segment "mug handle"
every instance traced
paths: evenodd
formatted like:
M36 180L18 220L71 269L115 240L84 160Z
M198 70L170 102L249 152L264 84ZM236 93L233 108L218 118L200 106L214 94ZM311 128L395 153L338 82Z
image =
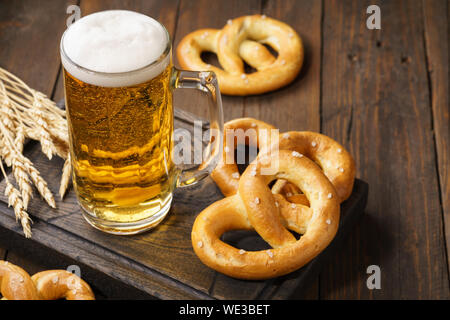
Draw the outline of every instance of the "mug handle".
M208 106L209 116L209 128L211 136L210 142L207 148L209 152L208 158L204 160L202 165L196 168L192 168L181 170L177 180L177 187L180 187L192 185L207 177L217 165L222 155L223 141L223 112L221 96L216 76L214 72L210 71L186 71L173 68L173 87L176 89L183 88L200 90L206 94L209 102Z

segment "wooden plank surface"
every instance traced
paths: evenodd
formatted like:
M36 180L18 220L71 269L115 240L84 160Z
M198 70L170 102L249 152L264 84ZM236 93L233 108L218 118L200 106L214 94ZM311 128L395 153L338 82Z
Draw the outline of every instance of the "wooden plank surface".
M2 245L0 245L0 260L5 260L7 257L7 251L6 247L5 247Z
M284 89L256 97L224 97L225 120L243 116L253 116L277 125L282 131L296 129L321 131L346 145L356 158L359 176L370 183L370 195L365 217L344 244L343 249L331 256L332 261L302 297L328 299L449 298L450 233L448 159L449 124L448 115L448 31L449 3L444 0L406 1L307 0L193 1L184 0L162 1L55 1L2 1L0 10L0 65L18 75L32 87L50 95L57 101L63 97L59 63L59 39L65 27L67 4L80 3L83 16L94 11L116 8L136 10L151 15L164 23L172 36L175 47L184 35L198 28L223 26L227 19L247 14L262 13L285 21L294 27L303 39L306 49L305 65L298 79ZM37 196L31 204L42 221L59 223L60 227L74 223L79 225L82 221L75 219L77 213L68 211L61 216L45 207ZM190 92L177 92L174 103L184 109L204 116L204 103L201 95ZM201 284L209 287L198 295L212 293L226 295L226 284L212 272L204 272ZM366 7L377 3L381 7L382 30L366 30ZM380 265L382 272L382 290L367 290L367 267L372 264ZM14 250L1 245L0 254L35 267L46 264L23 260ZM177 204L173 215L184 214L193 198ZM169 224L186 231L187 227L174 219ZM154 287L155 295L167 289L151 283L146 284ZM178 240L179 252L186 250L187 242ZM62 162L56 159L54 164L58 169L53 176L56 180ZM75 201L68 197L62 207L73 205ZM126 277L126 269L119 269L120 276ZM38 231L38 237L47 237L44 231ZM9 223L19 232L13 218ZM31 155L34 149L33 145L26 150ZM251 290L263 289L256 284Z
M450 139L449 98L449 25L448 21L450 9L449 2L444 0L434 0L426 1L422 1L424 20L424 32L426 47L427 72L430 92L430 100L432 116L432 126L437 162L437 167L441 197L440 198L445 229L447 256L447 264L450 274L450 175L449 171L450 155L449 143Z
M416 299L449 298L449 287L442 219L440 208L430 113L430 100L428 87L423 35L422 15L420 3L412 1L325 1L323 50L324 54L322 70L328 74L322 76L323 97L322 112L323 132L344 142L356 159L358 176L370 182L369 200L365 220L347 242L343 250L336 253L335 259L322 274L321 289L324 299L335 298ZM368 30L365 25L365 9L371 3L378 3L382 12L382 30ZM364 283L367 278L366 270L369 265L378 265L381 269L381 290L369 290Z
M1 2L0 19L0 61L0 66L15 74L33 88L46 94L51 95L60 66L59 51L59 40L65 28L66 16L65 11L71 1L60 1L56 2L27 0L25 1L5 1ZM47 36L50 30L53 36Z

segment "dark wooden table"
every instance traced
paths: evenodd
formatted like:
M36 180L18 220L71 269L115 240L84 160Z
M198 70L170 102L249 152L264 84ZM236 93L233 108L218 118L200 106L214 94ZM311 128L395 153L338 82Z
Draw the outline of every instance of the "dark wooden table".
M130 9L155 17L168 28L175 46L184 35L198 28L211 27L221 28L229 18L260 12L290 24L302 37L306 50L305 64L298 78L290 85L278 91L254 97L223 97L226 120L244 116L251 116L271 123L282 130L305 130L320 131L343 143L355 157L358 169L357 176L369 184L369 197L364 217L306 291L299 297L311 299L449 299L450 208L449 153L448 143L450 139L449 118L449 2L444 0L403 1L263 0L231 0L99 1L95 0L67 1L16 1L0 0L0 66L16 74L32 87L45 93L58 102L63 96L59 50L59 42L67 20L66 8L71 4L79 4L83 15L106 9ZM31 273L45 269L49 265L44 258L36 259L28 249L0 241L0 258L19 264ZM376 3L381 9L381 30L366 29L366 7ZM366 284L369 265L378 265L381 270L381 289L369 290ZM183 103L183 109L200 114L196 103ZM131 289L115 294L123 298L139 296Z

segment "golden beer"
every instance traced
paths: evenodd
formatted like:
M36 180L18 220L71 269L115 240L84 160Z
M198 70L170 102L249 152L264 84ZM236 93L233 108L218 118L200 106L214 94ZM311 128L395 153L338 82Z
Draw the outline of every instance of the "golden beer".
M133 222L149 218L170 203L172 191L175 183L173 173L174 167L171 160L173 145L172 141L173 121L172 94L169 86L171 70L170 63L161 74L147 82L135 86L125 87L101 87L85 83L75 78L65 70L64 76L67 104L74 170L74 183L82 206L97 217L111 221L126 222Z
M111 10L92 14L82 18L68 28L61 39L61 57L64 74L64 83L74 187L85 218L91 225L103 231L116 234L132 234L144 231L160 223L169 211L175 187L195 183L211 172L218 160L219 153L209 156L207 168L180 170L173 164L173 116L172 91L176 88L193 88L206 93L210 99L210 128L218 128L219 136L213 143L216 151L222 143L223 120L221 100L215 75L208 72L180 71L172 67L171 60L171 44L168 32L158 21L139 13L122 10Z

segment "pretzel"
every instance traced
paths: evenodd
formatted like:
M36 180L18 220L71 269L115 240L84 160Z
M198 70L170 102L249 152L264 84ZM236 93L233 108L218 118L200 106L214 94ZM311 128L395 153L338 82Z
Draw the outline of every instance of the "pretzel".
M37 273L31 277L26 271L19 267L6 261L0 261L0 292L4 300L54 300L64 298L68 300L94 300L95 297L89 285L83 280L76 275L65 270L50 270Z
M252 118L240 118L238 119L232 120L224 124L224 145L222 158L216 167L211 173L211 177L225 196L229 196L235 194L237 190L240 176L237 165L234 162L234 150L238 143L238 137L240 136L244 138L240 133L249 133L246 138L250 138L251 136L248 130L255 130L255 139L245 139L243 142L250 146L259 148L259 152L263 152L271 146L270 134L272 129L276 129L271 125L266 123ZM265 137L270 139L260 139L262 130L266 130L267 135ZM256 145L251 144L256 140Z
M340 212L340 200L333 185L314 162L306 157L301 157L297 151L279 150L279 171L272 175L260 175L261 169L269 163L268 154L261 154L245 170L239 182L238 193L215 202L200 213L195 220L191 236L192 244L196 254L204 264L220 272L232 277L244 279L265 279L280 276L301 268L327 247L334 237L338 229ZM233 247L220 239L221 235L230 230L236 229L255 230L273 249L257 251L247 251ZM281 195L273 194L267 184L276 179L284 179L296 185L305 195L310 203L310 207L299 204L288 203ZM298 241L287 229L303 234Z
M217 76L221 93L231 95L254 95L278 89L288 84L294 80L299 72L303 63L304 53L302 41L296 32L288 25L280 21L269 18L264 15L251 15L229 20L223 29L203 29L195 31L187 35L182 39L177 48L177 56L181 67L190 70L213 71ZM207 64L202 60L201 53L205 51L214 52L217 56L220 64L223 69ZM244 61L257 71L252 73L245 73ZM268 45L278 53L276 59L264 45Z
M74 300L95 300L95 297L90 287L86 282L76 275L65 270L49 270L47 271L40 272L32 276L32 279L42 299L47 300L55 300L59 299Z
M40 299L39 293L37 291L31 278L27 272L21 268L17 266L6 261L0 261L0 292L4 300L36 300Z
M286 150L295 151L315 161L322 169L325 175L329 179L336 189L340 199L343 201L349 197L352 191L356 172L354 160L345 148L333 139L319 133L304 131L294 131L281 134L279 140L273 141L272 135L268 135L270 140L258 139L259 154L266 152L271 144L271 148L276 146L281 150ZM244 131L252 128L256 130L258 138L261 129L270 130L276 128L271 125L261 121L251 118L240 118L225 123L224 148L222 159L210 175L225 196L230 196L237 192L240 176L237 166L234 162L230 162L231 157L227 157L227 154L233 152L232 147L236 145L236 141L227 141L227 132L240 129ZM281 179L276 182L272 188L272 192L281 194L287 197L290 202L301 204L308 205L308 201L298 188L284 180Z

